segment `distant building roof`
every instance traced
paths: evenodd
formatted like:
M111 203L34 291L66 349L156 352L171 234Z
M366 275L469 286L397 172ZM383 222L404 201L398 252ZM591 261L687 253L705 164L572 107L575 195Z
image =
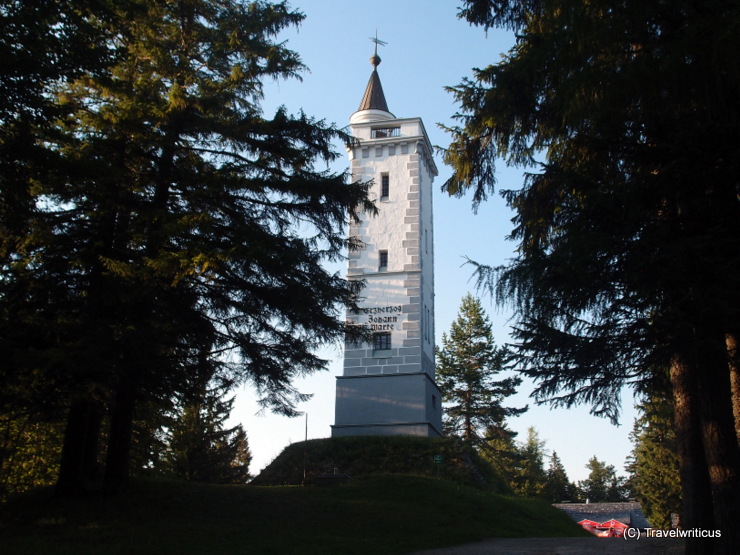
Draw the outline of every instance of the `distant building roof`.
M567 513L576 523L586 519L602 523L611 519L616 520L631 527L643 529L651 527L641 509L639 502L633 501L631 502L593 503L565 503L553 504L553 506Z

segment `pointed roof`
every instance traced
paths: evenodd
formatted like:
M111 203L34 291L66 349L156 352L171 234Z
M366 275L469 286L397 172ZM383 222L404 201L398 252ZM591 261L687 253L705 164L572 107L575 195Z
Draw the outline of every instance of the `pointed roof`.
M386 100L377 70L377 66L381 63L381 59L377 54L377 41L374 55L369 59L374 68L357 112L354 113L350 119L350 123L357 123L395 119L395 116L389 112Z
M380 57L375 54L370 60L374 68L368 83L360 105L358 111L373 109L381 110L388 112L388 107L378 73L377 68L381 61Z

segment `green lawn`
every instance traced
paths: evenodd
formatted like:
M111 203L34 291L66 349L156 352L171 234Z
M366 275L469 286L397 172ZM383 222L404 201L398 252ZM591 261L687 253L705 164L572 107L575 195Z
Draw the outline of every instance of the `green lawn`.
M460 544L490 537L578 536L586 533L563 513L543 502L502 496L435 478L409 475L372 475L331 487L306 486L271 487L206 485L163 480L138 480L120 497L77 500L49 499L48 489L29 493L0 506L0 552L12 554L128 554L137 553L291 554L349 554L408 553L416 550Z

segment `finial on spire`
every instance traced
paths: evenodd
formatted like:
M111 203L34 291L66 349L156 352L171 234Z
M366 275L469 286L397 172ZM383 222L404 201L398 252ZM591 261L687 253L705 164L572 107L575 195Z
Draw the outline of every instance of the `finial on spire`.
M377 38L377 29L376 31L375 37L370 37L370 40L375 44L374 51L374 55L370 59L371 64L376 68L381 63L381 59L377 53L378 45L384 46L388 43Z
M375 36L369 38L375 44L374 54L369 60L374 67L358 110L350 119L350 123L363 123L373 121L379 121L396 118L389 112L377 69L381 61L380 57L377 54L378 45L384 46L388 43L377 38L377 29Z

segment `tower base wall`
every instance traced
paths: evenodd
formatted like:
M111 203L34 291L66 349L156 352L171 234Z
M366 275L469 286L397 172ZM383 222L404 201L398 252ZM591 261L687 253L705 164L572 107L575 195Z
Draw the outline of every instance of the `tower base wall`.
M337 377L337 387L335 421L332 431L332 437L368 435L395 435L437 437L442 436L441 411L441 393L431 377L425 372L409 373L381 374Z
M441 437L441 434L429 423L401 423L397 424L370 425L358 426L350 426L332 425L332 437L365 436L403 436L426 437Z

